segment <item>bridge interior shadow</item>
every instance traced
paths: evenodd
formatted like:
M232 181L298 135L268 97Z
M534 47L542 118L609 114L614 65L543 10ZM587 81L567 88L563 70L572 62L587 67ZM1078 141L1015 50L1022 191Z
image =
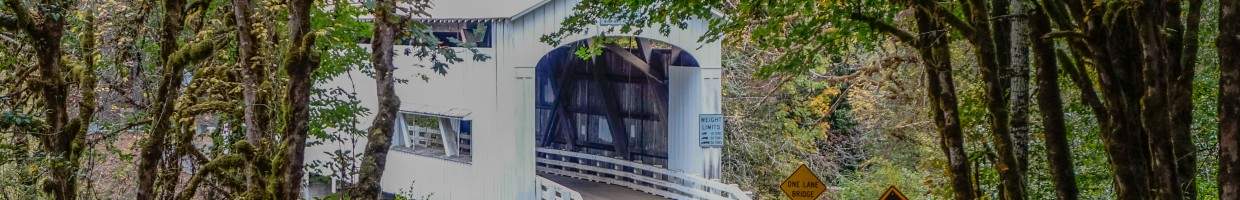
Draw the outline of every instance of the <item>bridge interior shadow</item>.
M654 40L632 37L614 39L614 43L599 54L588 59L582 59L577 55L578 49L587 46L589 41L574 42L551 51L542 58L536 68L536 144L541 148L558 149L624 159L656 166L666 166L668 157L668 68L672 66L697 67L699 63L690 54L674 46Z

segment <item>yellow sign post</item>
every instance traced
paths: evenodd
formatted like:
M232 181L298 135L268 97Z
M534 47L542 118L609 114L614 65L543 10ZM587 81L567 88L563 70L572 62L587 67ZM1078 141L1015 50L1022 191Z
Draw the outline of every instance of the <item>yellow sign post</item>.
M905 196L893 185L888 188L879 199L880 200L907 200L909 199Z
M792 200L811 200L815 199L823 193L826 189L826 187L819 178L810 171L806 165L802 164L786 179L780 185L781 190Z

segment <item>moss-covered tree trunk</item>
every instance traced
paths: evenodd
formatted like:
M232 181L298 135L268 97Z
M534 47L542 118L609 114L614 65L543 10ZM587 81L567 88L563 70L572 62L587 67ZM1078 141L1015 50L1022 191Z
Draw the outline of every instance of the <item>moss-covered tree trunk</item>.
M1218 190L1220 199L1240 199L1240 57L1234 55L1240 55L1240 22L1240 6L1240 2L1233 0L1222 0L1219 4L1219 34L1216 39L1217 51L1220 58L1219 113L1219 158Z
M94 44L93 30L89 24L82 31L81 44L83 68L78 74L66 73L72 71L62 62L64 53L62 44L71 1L48 1L34 2L29 7L20 1L5 1L4 5L14 12L12 16L5 16L5 27L24 32L33 44L35 52L35 73L38 77L32 88L42 96L41 101L45 124L37 135L43 151L47 152L52 164L48 166L49 176L43 179L43 184L40 188L45 193L57 199L75 199L77 192L77 172L82 154L86 125L90 123L94 112L95 102L93 89L95 85L93 56ZM71 83L70 78L76 78L81 96L77 118L70 118L68 93ZM87 15L85 20L93 23L93 16Z
M259 95L262 86L265 82L266 68L262 65L253 60L258 52L258 44L256 44L256 37L251 31L253 30L250 16L253 12L249 0L232 0L233 17L236 25L238 56L237 61L242 69L243 93L243 116L246 127L245 138L247 142L253 145L257 145L261 143L263 138L266 137L267 124L266 106L261 105L264 99Z
M318 67L320 61L318 55L314 51L315 35L310 33L310 14L313 4L313 0L289 0L289 20L287 24L289 33L289 43L283 67L288 77L288 86L285 100L287 112L283 136L284 140L279 149L281 158L272 166L278 169L273 181L274 187L274 198L279 199L299 199L302 178L304 174L303 166L308 129L310 96L312 85L311 75Z
M985 101L992 140L998 158L995 167L1001 181L1002 198L1012 200L1022 200L1026 198L1024 175L1021 169L1016 153L1016 147L1010 127L1010 113L1007 95L1009 83L1003 76L1007 70L1006 66L1001 66L998 58L1008 56L1006 48L1002 52L996 47L996 43L1001 43L1003 47L1010 47L1008 37L995 37L1000 34L1011 34L1002 29L993 31L990 22L995 17L988 12L986 1L978 0L962 0L961 2L966 5L965 16L971 24L971 31L966 32L965 36L973 48L985 87L986 94ZM993 1L990 3L1001 3L1000 8L1005 8L1000 14L1006 14L1007 1Z
M245 141L251 146L260 146L265 147L264 143L269 140L267 130L269 117L266 99L262 91L267 71L265 66L253 60L258 52L258 46L256 37L252 31L252 21L250 17L252 11L250 0L232 0L233 18L236 25L238 56L237 61L241 69L243 85L243 120L246 128ZM244 170L247 192L252 193L263 190L266 180L261 172L260 164L264 159L244 159L247 164Z
M1118 197L1122 199L1142 199L1153 198L1164 199L1181 198L1192 193L1190 188L1196 161L1191 158L1191 136L1186 134L1187 122L1176 117L1191 114L1190 92L1186 88L1191 88L1192 68L1191 60L1195 59L1195 42L1192 36L1184 37L1186 20L1188 24L1188 32L1195 32L1192 18L1182 21L1179 1L1148 0L1143 2L1125 2L1134 6L1090 7L1098 4L1094 2L1047 2L1046 7L1050 13L1068 13L1079 22L1075 24L1068 22L1066 15L1052 15L1052 19L1064 29L1081 30L1080 35L1067 35L1074 54L1086 58L1097 73L1102 98L1098 104L1086 98L1098 115L1103 138L1114 175ZM1084 77L1087 70L1069 67L1067 71L1082 89L1093 86Z
M400 20L394 12L396 4L394 0L378 0L373 13L375 17L371 48L371 63L375 71L374 76L377 88L378 106L376 114L368 131L367 142L361 164L358 181L349 196L360 199L377 199L381 193L380 183L386 166L386 159L394 129L394 125L400 101L395 92L394 87L395 82L393 60L394 48L393 50L394 41L401 29Z
M1030 118L1032 103L1030 80L1031 69L1029 64L1030 45L1028 19L1032 5L1031 1L1021 0L1010 0L1011 8L1010 14L1000 17L1010 19L1004 24L1011 24L1011 31L1004 32L996 31L997 35L1010 35L1010 48L1008 67L1010 88L1009 99L1011 107L1011 117L1010 124L1014 143L1014 152L1018 167L1021 172L1028 172L1028 151L1030 140L1031 125ZM996 40L996 45L1000 44L1001 40Z
M166 138L171 125L175 97L182 83L181 77L182 66L170 64L170 57L178 48L177 39L182 28L184 0L165 0L162 20L162 30L159 36L160 56L162 69L159 87L153 98L150 107L153 119L151 127L140 149L140 157L137 166L137 200L148 200L156 198L154 185L159 173L158 164L163 157L166 144Z
M948 170L950 177L953 194L957 200L970 200L975 199L967 153L964 148L964 138L961 128L957 103L951 68L949 44L949 39L943 24L922 10L917 10L915 16L919 32L916 44L926 75L928 96L930 101L931 110L940 138L940 146L948 161Z
M1196 199L1198 191L1196 187L1197 163L1197 150L1191 127L1193 123L1193 99L1194 83L1199 47L1199 34L1202 4L1202 0L1188 0L1187 14L1181 31L1176 31L1172 41L1182 41L1181 44L1173 44L1171 48L1178 49L1172 52L1180 60L1172 60L1178 64L1174 74L1170 74L1170 96L1169 100L1172 113L1171 120L1171 132L1173 139L1173 148L1177 171L1176 176L1182 179L1180 187L1184 198L1189 199ZM1176 22L1180 21L1177 17L1173 17L1171 21ZM1180 28L1177 23L1172 23L1173 27ZM1179 6L1172 6L1172 9L1179 9Z
M1061 97L1061 92L1058 81L1058 73L1059 67L1055 56L1054 41L1048 38L1036 37L1029 37L1032 45L1033 62L1038 68L1036 81L1039 89L1037 101L1043 125L1044 139L1047 151L1047 160L1051 170L1051 179L1054 185L1054 189L1057 199L1064 200L1075 200L1080 196L1076 185L1071 152L1067 136L1068 132L1065 124L1063 104ZM1030 35L1037 36L1045 35L1051 31L1049 20L1041 9L1035 9L1030 10L1026 23L1030 31Z

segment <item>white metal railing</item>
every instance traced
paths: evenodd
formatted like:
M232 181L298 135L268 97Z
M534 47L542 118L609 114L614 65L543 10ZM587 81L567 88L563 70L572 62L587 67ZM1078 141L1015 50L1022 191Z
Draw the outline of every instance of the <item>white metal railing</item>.
M537 187L537 196L542 200L584 200L579 192L573 190L569 188L559 184L555 182L542 177L536 177Z
M553 149L536 148L537 171L627 187L636 190L672 199L749 200L748 193L741 190L735 185L722 183L695 175L672 171L667 169L610 157Z

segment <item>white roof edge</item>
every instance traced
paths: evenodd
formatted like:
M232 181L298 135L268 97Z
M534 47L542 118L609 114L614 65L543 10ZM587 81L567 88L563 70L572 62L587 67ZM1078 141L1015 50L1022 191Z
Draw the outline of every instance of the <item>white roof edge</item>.
M430 17L415 17L416 20L425 21L437 21L441 22L446 21L450 22L463 21L494 21L516 19L522 17L539 9L556 0L527 0L530 1L537 1L532 4L524 5L516 4L524 8L519 8L515 14L507 15L502 14L505 12L510 12L513 10L501 11L496 11L498 15L487 15L483 14L475 16L470 16L474 14L460 13L463 12L459 2L451 3L444 3L445 2L453 2L458 0L437 0L432 3L443 3L443 8L436 4L429 10L433 15ZM726 17L726 14L712 8L711 13L715 17ZM443 16L447 16L443 18L436 18L433 16ZM439 13L435 11L441 11L447 13Z
M403 113L450 118L465 119L469 119L473 112L468 109L455 107L437 106L432 105L409 103L403 103L399 107L400 112Z
M537 9L542 7L554 0L541 0L541 1L529 7L528 7L514 15L509 17L509 19L515 19L525 15Z
M416 18L413 20L424 22L481 22L486 22L499 21L507 18Z
M511 19L516 19L521 17L539 8L540 8L554 0L541 0L541 1L525 9L510 17L508 18ZM711 13L716 17L722 18L727 16L727 15L716 9L711 9Z

